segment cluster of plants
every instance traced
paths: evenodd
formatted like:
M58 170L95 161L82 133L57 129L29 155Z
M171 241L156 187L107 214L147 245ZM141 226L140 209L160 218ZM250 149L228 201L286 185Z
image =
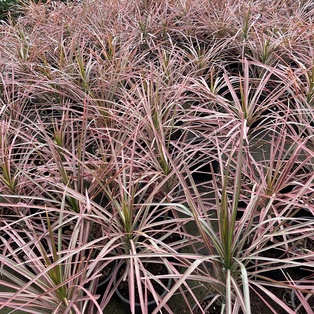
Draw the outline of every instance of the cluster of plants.
M131 313L312 313L314 301L314 138L313 134L314 108L314 6L311 0L290 1L176 0L85 0L81 2L30 2L23 6L23 15L0 24L0 287L0 312L7 313L105 313L121 287L125 285ZM148 304L150 299L154 300L153 309Z

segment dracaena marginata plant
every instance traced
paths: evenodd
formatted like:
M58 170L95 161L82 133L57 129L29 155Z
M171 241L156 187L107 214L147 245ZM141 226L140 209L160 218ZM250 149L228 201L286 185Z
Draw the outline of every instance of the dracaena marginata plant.
M299 295L299 307L310 308L309 300L312 294L311 287L313 268L312 247L302 250L290 250L298 243L310 243L313 238L313 176L308 176L308 169L312 167L313 154L302 137L293 137L294 145L284 136L287 129L282 121L276 124L273 139L270 143L269 157L264 156L262 161L256 160L251 153L252 148L248 144L247 127L244 119L240 125L239 138L234 144L230 155L220 158L222 174L214 176L213 183L215 202L204 202L202 188L196 185L191 174L187 173L187 178L178 173L186 198L186 204L177 204L177 210L183 214L192 217L198 230L199 240L204 248L196 248L197 255L190 254L190 259L194 261L172 288L163 301L165 303L180 285L186 285L188 279L203 282L208 292L207 302L197 301L195 307L201 312L213 305L215 300L220 299L222 312L229 313L241 311L248 313L252 313L250 298L260 298L270 310L274 310L274 303L288 313L294 313L296 309L288 305L273 291L274 287L287 291L295 291L295 295ZM308 278L299 281L293 271L305 268ZM307 211L301 218L296 214L302 209ZM287 186L293 186L292 190L284 191ZM192 237L190 233L186 237Z
M203 202L197 186L194 181L192 175L187 171L187 178L191 185L189 188L186 178L183 175L178 173L186 198L187 205L181 204L177 209L184 214L193 217L196 226L199 233L199 240L204 246L208 255L199 255L195 256L191 255L191 259L195 258L194 262L186 272L186 276L179 280L169 293L173 292L184 279L189 278L206 282L211 289L209 293L220 295L228 313L231 312L233 301L237 295L241 296L242 305L248 306L250 304L247 285L238 284L242 277L242 282L247 283L247 275L245 267L238 254L236 253L238 244L240 240L238 238L242 232L237 233L236 223L237 215L237 206L239 199L241 188L241 177L243 145L245 135L245 126L243 122L243 126L240 133L241 137L235 145L233 152L237 152L236 174L232 183L234 187L232 201L227 200L229 196L228 184L230 184L229 169L233 161L231 156L227 162L227 169L223 175L222 186L220 190L215 179L213 181L216 203L209 206ZM241 286L244 287L244 293L241 292ZM200 248L195 253L201 253ZM199 299L196 305L200 307ZM247 226L243 224L243 230ZM221 167L223 160L221 160Z
M106 256L114 247L107 234L94 232L99 224L97 216L97 190L92 183L93 172L98 173L99 163L93 164L88 152L89 140L86 140L85 132L77 132L77 126L85 122L84 114L79 122L66 107L56 110L61 116L57 115L43 119L39 111L17 112L18 105L12 108L9 103L7 108L2 112L1 153L3 161L1 169L1 205L3 222L1 226L1 260L2 284L7 290L1 299L1 309L19 309L32 313L38 313L59 311L70 313L101 310L96 296L97 283L107 265L111 263L111 260L97 259L98 251L102 252L101 257ZM106 168L102 166L102 175L106 174ZM62 111L68 119L62 119ZM90 129L85 127L86 132Z
M175 238L176 233L180 234L179 218L175 218L169 214L172 210L171 205L159 198L166 182L171 179L173 171L167 174L161 173L152 167L153 161L159 158L159 152L149 150L143 155L141 139L147 142L145 138L139 137L143 132L141 124L129 129L130 133L117 129L110 135L109 140L110 147L106 155L113 167L107 178L108 183L103 186L102 192L107 200L100 212L100 220L104 217L101 225L105 229L110 227L109 237L115 237L115 249L111 252L114 258L119 257L120 262L117 268L119 270L112 282L114 290L118 289L127 282L127 293L130 305L130 309L134 311L136 302L140 304L143 313L146 313L148 306L148 291L157 304L161 302L161 295L156 289L156 284L163 287L167 291L165 284L162 280L163 275L169 282L169 274L177 270L173 263L179 263L169 259L176 254L176 248L181 245L181 237ZM155 274L148 270L154 264L164 265L165 274ZM138 300L135 299L135 291L138 291ZM111 215L109 226L106 218ZM109 212L106 216L101 213ZM156 203L157 198L161 203Z

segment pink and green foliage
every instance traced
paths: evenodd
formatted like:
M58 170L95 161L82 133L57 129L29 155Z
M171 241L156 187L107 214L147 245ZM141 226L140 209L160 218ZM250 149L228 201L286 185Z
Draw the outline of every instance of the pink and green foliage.
M148 313L148 291L157 304L152 313L206 313L218 305L223 313L254 313L253 304L268 312L309 313L313 310L314 202L313 99L314 95L313 24L314 7L311 1L216 1L123 1L78 1L37 3L30 1L20 6L23 14L0 25L0 283L0 311L34 313L104 313L111 305L116 291L124 280L128 283L130 308L134 312L138 296L142 313ZM153 274L148 264L163 264L167 274ZM284 301L283 295L292 292L291 305ZM156 289L156 283L165 288L165 295ZM171 277L171 287L164 283Z

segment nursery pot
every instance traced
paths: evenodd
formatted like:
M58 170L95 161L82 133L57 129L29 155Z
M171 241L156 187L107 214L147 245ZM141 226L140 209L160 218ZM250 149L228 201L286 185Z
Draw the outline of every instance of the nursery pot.
M141 308L141 304L139 302L135 302L135 310L134 314L149 314L153 312L157 305L155 300L154 299L152 295L150 300L148 295L148 299L146 311L143 313ZM125 309L125 313L131 314L132 312L131 311L130 302L127 296L122 294L121 289L119 285L115 292L119 299L123 302ZM172 283L172 279L168 279L166 286L166 288L163 292L159 294L161 298L165 296L167 292L170 288ZM114 281L114 285L116 284L117 280L115 277ZM127 287L128 287L127 283L125 282L124 282ZM128 295L128 290L127 293Z

